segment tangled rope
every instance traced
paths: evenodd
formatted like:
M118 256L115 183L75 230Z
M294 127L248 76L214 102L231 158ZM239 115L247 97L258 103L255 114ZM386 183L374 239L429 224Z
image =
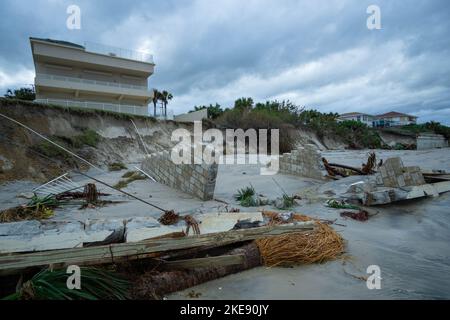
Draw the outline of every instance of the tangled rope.
M307 233L294 233L266 238L256 240L264 265L272 267L275 266L285 266L303 264L320 263L336 258L344 252L345 243L342 237L327 224L303 215L297 214L293 214L293 221L308 221L315 220L317 225L314 231ZM284 223L277 212L262 212L266 217L270 219L270 224L277 224Z

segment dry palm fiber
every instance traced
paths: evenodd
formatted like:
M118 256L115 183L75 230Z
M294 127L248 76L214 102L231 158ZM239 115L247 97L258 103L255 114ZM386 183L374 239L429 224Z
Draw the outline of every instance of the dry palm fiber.
M158 220L161 224L166 225L172 225L178 223L181 217L172 210L169 211L165 211Z
M342 237L328 225L317 220L300 214L293 214L293 221L309 221L314 220L317 224L315 230L308 233L294 233L255 240L259 249L264 265L272 267L275 266L284 266L304 264L319 263L334 259L344 252L344 241ZM272 212L263 212L264 216L270 219L270 224L276 224L283 223L279 217L278 213Z

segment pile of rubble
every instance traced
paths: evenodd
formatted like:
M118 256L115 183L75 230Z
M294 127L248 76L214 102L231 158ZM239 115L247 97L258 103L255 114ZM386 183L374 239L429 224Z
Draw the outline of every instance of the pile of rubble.
M430 196L435 197L444 192L450 191L450 180L445 172L423 173L419 166L404 166L402 160L398 157L388 159L378 167L378 170L371 175L367 176L366 179L351 183L345 193L341 196L351 202L356 202L367 206L380 205L400 201ZM439 182L427 183L429 179Z

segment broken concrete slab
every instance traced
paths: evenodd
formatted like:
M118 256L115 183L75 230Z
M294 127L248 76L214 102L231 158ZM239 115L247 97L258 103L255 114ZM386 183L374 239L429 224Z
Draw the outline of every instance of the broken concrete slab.
M436 189L439 194L450 191L450 181L443 181L445 182L441 182L433 183L433 185Z
M264 221L264 218L261 212L245 212L231 213L225 212L227 213L211 213L196 215L195 218L199 223L201 234L229 231L235 226L238 221L247 220L249 222Z
M136 217L138 218L133 218L127 221L126 225L125 238L125 242L136 242L157 237L158 237L172 233L185 231L186 225L184 221L181 221L176 224L172 225L163 225L158 222L155 218L149 217Z
M95 243L109 243L123 237L124 229L124 222L120 219L112 220L87 220L86 222L76 221L69 222L63 221L25 221L0 224L0 253L23 252L39 251L61 249L80 247Z
M425 197L437 197L441 193L450 191L450 182L448 181L430 184L426 184L418 186L407 187L401 188L378 188L373 191L364 193L361 199L363 204L369 206L386 204L398 201L420 198Z

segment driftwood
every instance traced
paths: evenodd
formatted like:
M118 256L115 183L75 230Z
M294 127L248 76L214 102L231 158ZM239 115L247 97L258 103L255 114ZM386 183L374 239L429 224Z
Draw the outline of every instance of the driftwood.
M313 230L315 224L310 222L289 225L267 226L256 228L246 229L192 236L180 238L156 239L151 239L133 243L123 243L83 248L78 248L40 252L24 254L16 254L0 257L0 274L6 274L15 273L30 267L46 266L51 265L60 267L73 264L82 265L102 264L160 256L164 252L198 247L211 246L219 247L234 243L290 233L309 232Z
M209 267L197 268L189 270L165 271L166 272L149 271L139 276L133 280L133 285L131 291L131 295L133 299L161 299L163 295L173 292L179 291L208 281L223 277L227 275L239 272L256 267L261 265L261 258L257 246L252 242L239 248L233 249L226 254L229 256L241 256L242 262L238 264Z
M345 165L332 163L328 163L329 166L334 167L345 169L351 170L356 172L361 175L367 175L362 170L357 168Z
M368 159L366 163L362 165L362 173L363 171L366 175L375 173L376 161L376 156L375 152L370 152L372 153L369 153Z

